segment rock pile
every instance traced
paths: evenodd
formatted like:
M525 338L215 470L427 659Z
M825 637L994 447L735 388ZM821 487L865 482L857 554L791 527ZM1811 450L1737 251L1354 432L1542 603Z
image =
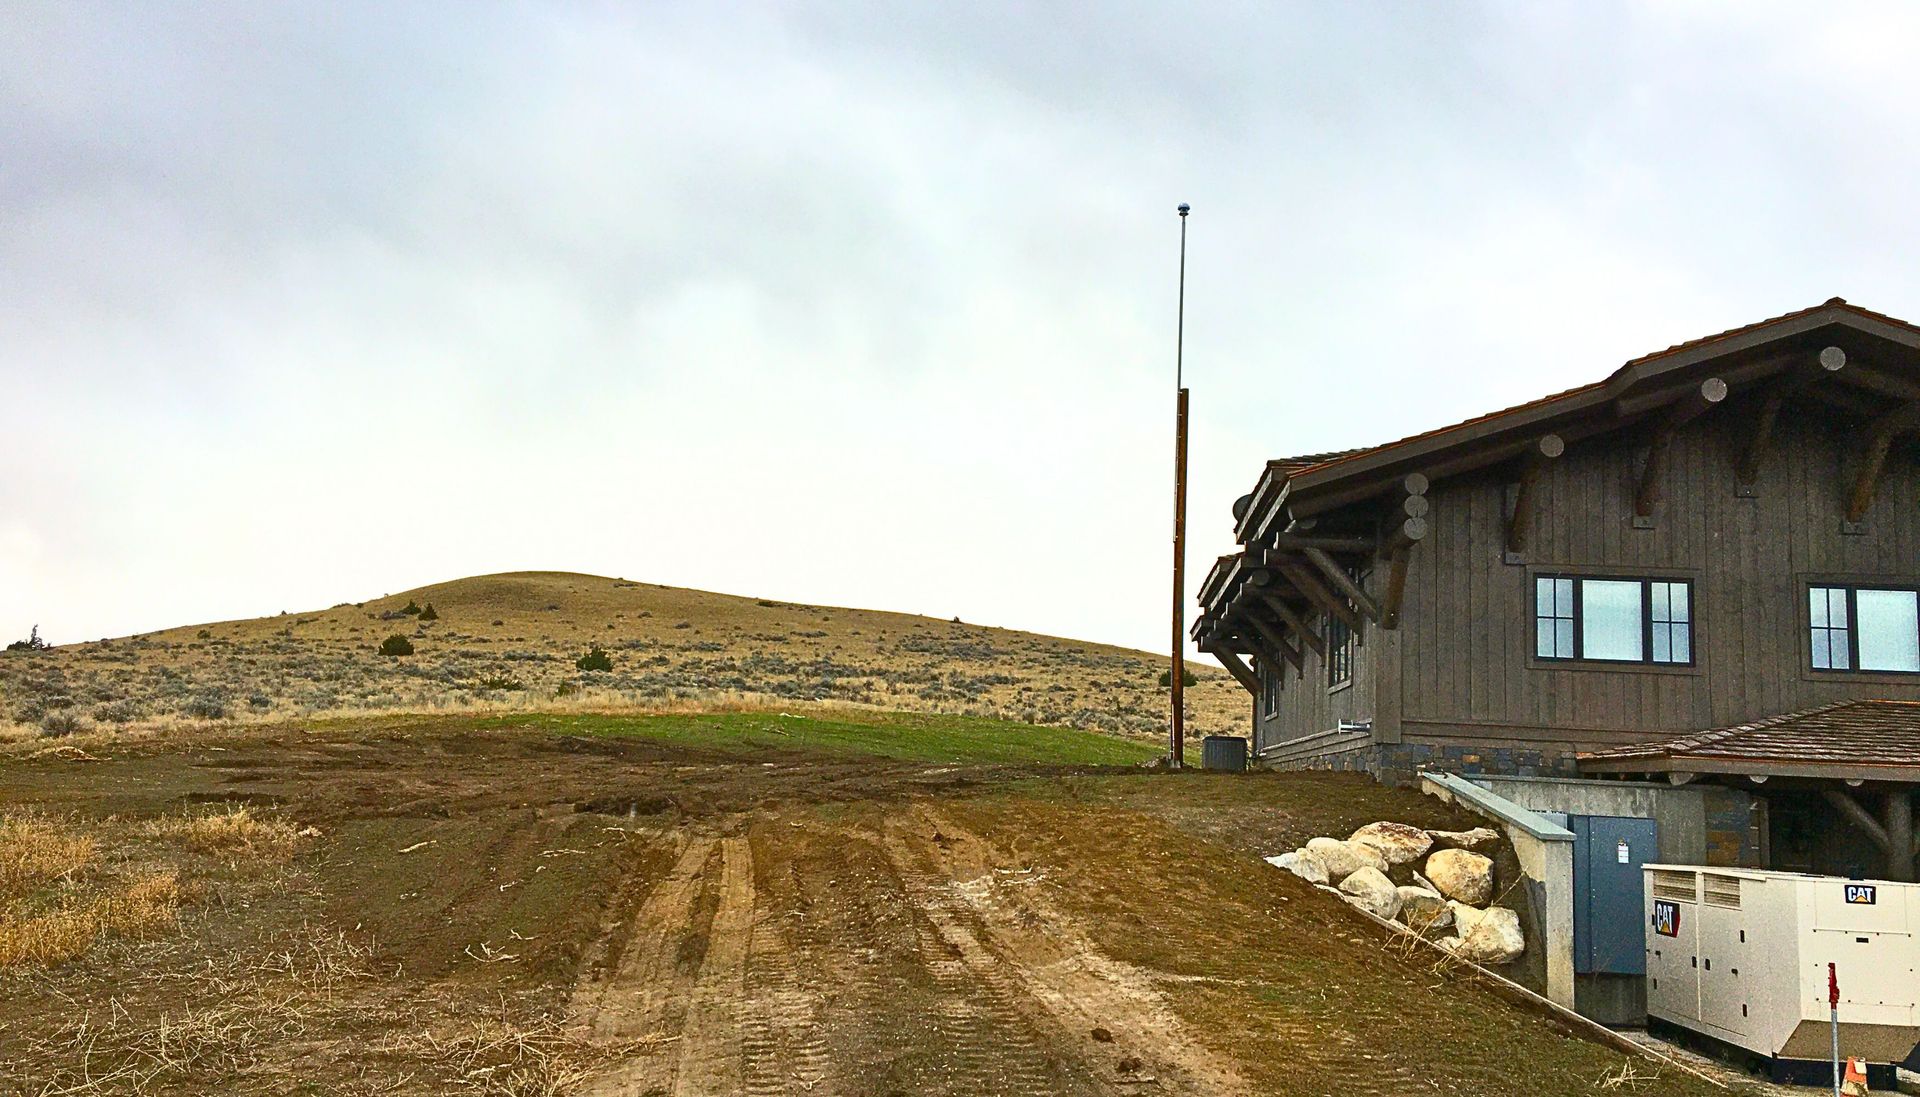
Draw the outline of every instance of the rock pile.
M1386 820L1363 826L1346 839L1315 837L1298 850L1265 859L1270 863L1337 894L1354 905L1384 919L1397 919L1430 938L1451 927L1455 935L1436 939L1449 952L1480 964L1506 964L1524 953L1525 941L1517 913L1509 908L1487 905L1494 897L1493 859L1501 837L1496 831L1482 827L1464 831L1432 831Z

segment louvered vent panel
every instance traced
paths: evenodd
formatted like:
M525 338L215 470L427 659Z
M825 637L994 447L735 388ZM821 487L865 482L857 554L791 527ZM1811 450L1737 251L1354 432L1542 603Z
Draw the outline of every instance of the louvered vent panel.
M1695 878L1692 874L1661 871L1656 871L1653 875L1653 894L1654 898L1692 903L1696 901Z
M1713 876L1709 875L1704 878L1704 900L1707 905L1738 910L1741 906L1741 882L1740 878Z

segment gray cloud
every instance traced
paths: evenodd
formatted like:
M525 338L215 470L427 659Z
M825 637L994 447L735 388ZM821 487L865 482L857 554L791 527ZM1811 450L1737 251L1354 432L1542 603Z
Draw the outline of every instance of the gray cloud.
M59 640L316 605L490 569L557 566L788 598L903 608L1157 647L1163 639L1176 201L1194 202L1188 357L1194 393L1194 570L1231 545L1225 511L1269 455L1380 441L1586 380L1645 350L1840 294L1898 314L1920 314L1913 213L1916 17L1905 7L1721 5L1317 5L1032 7L443 5L286 7L23 4L0 18L0 635L40 622Z

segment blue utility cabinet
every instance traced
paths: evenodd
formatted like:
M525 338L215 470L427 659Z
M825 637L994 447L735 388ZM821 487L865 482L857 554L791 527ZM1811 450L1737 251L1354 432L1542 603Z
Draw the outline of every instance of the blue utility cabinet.
M1657 860L1657 823L1652 819L1542 812L1573 832L1574 968L1576 974L1645 975L1645 939L1643 924L1642 865Z

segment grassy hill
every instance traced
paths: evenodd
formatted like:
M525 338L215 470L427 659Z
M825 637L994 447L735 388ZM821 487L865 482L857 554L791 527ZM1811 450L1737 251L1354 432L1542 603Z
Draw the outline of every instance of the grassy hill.
M708 708L730 704L827 703L1011 719L1030 724L1073 726L1145 738L1160 734L1165 720L1164 657L1117 647L898 613L793 604L577 574L530 572L473 577L325 610L172 629L132 637L0 655L0 726L11 720L15 734L388 711ZM1193 735L1244 729L1247 698L1222 670L1202 664L1187 695ZM596 646L607 654L611 670L581 670L576 661ZM414 654L384 657L377 649L392 635L405 638Z

